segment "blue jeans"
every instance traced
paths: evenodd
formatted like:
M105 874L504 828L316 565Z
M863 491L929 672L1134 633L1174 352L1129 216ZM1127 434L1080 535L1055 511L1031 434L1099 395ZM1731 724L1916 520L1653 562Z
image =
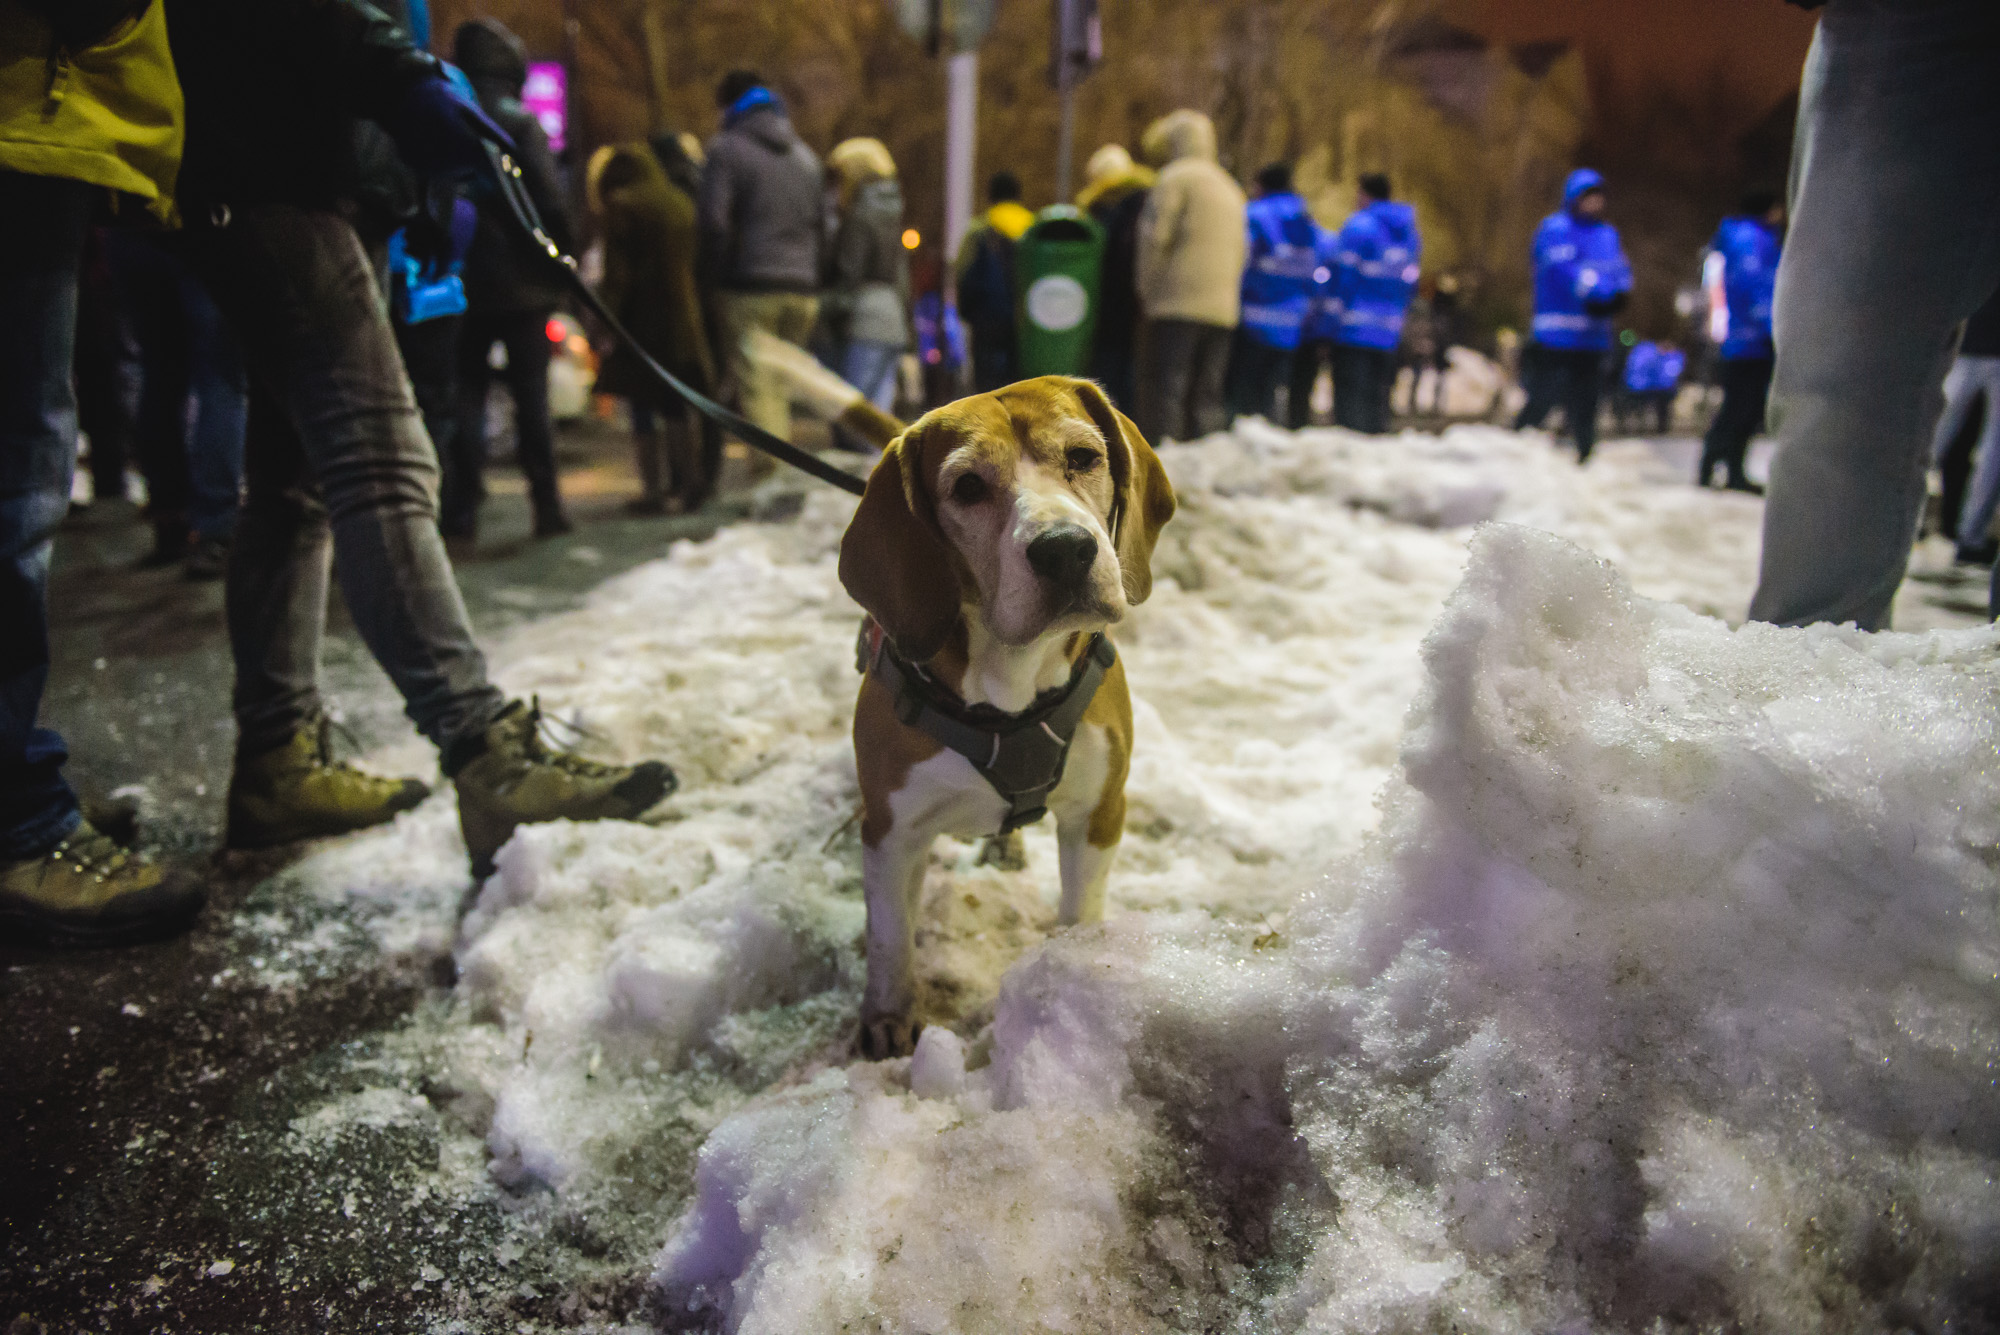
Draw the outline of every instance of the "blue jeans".
M1940 464L1950 445L1983 398L1985 405L1980 433L1974 450L1972 474L1954 530L1960 548L1978 548L1988 540L1989 530L2000 502L2000 356L1959 356L1945 382L1946 407L1934 437L1933 454Z
M505 703L488 678L437 524L438 461L420 417L374 270L350 223L329 210L267 203L240 208L226 227L190 229L188 252L242 341L252 383L246 497L228 572L226 611L236 670L234 702L241 750L248 755L280 745L319 710L318 670L332 564L356 629L401 694L411 721L439 747L484 729Z
M1854 621L1868 631L1886 626L1924 505L1927 456L1959 325L2000 285L2000 11L1990 0L1830 0L1805 67L1793 161L1791 225L1779 270L1774 304L1776 357L1770 419L1777 442L1764 519L1762 566L1750 617L1783 625Z
M895 370L903 350L901 346L851 339L842 347L840 375L851 385L862 392L875 407L884 413L893 414L896 391Z
M0 298L0 500L0 862L38 857L70 833L81 820L77 800L60 773L68 752L61 736L36 724L49 669L47 585L53 534L67 511L77 446L77 407L71 379L77 312L78 274L92 195L90 187L57 178L0 173Z
M167 241L131 229L109 229L106 241L125 328L136 351L141 380L136 426L138 453L154 514L168 522L181 522L203 536L227 540L233 533L237 518L247 414L245 375L235 338L199 280Z

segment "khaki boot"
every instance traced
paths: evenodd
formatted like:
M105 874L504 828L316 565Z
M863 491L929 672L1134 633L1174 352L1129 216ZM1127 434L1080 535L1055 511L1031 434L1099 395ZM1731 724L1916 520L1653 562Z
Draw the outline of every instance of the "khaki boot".
M554 820L633 819L675 790L678 779L664 763L650 760L634 766L614 766L597 763L549 745L543 738L540 707L515 700L480 735L448 758L458 794L462 830L476 877L491 875L494 855L519 825Z
M126 850L85 821L51 851L36 859L0 863L0 930L12 937L65 946L112 945L166 936L187 926L203 904L204 892L192 876L164 870L142 855Z
M286 744L253 756L237 755L228 798L227 846L234 849L256 849L295 841L352 832L386 823L399 813L416 807L430 794L428 786L414 779L383 778L332 760L330 749L331 720L323 716L302 726Z

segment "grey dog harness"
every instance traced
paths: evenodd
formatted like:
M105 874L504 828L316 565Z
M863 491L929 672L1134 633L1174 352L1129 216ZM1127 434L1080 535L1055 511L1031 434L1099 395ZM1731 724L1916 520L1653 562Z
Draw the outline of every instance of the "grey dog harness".
M1064 685L1042 694L1022 713L1008 713L985 704L969 705L918 666L903 659L872 619L864 623L859 647L860 669L871 672L890 691L897 719L965 758L1009 805L999 830L1002 835L1037 821L1046 813L1046 799L1061 781L1074 734L1117 654L1103 634L1095 634Z

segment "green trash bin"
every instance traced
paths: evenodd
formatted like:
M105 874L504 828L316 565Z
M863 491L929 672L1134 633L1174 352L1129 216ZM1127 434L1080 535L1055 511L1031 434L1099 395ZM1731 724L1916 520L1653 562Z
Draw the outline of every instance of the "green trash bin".
M1021 377L1082 374L1089 360L1097 310L1103 243L1102 231L1087 214L1067 204L1045 208L1015 243L1018 369Z

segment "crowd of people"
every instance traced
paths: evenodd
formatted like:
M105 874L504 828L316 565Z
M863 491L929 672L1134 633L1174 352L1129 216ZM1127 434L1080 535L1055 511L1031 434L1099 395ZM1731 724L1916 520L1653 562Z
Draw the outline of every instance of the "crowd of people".
M575 202L540 124L522 104L527 54L501 23L478 18L454 33L450 65L432 57L424 0L0 0L18 33L0 73L0 329L9 370L0 437L0 918L55 940L115 940L188 919L202 891L93 830L62 775L65 744L37 721L50 663L46 600L51 542L68 509L81 428L98 499L125 497L132 463L146 482L154 561L225 583L239 742L228 797L228 845L254 847L371 827L424 799L422 782L371 776L334 756L317 673L331 579L453 785L476 872L521 822L636 816L675 786L664 762L601 766L551 742L538 710L489 682L449 555L478 535L496 370L508 394L537 537L568 531L551 421L549 367L565 279L494 201L493 153L509 154L557 245L597 240L597 293L634 339L597 345L597 392L626 401L645 516L699 509L734 456L750 480L771 464L723 437L645 368L648 358L778 437L794 425L785 383L745 351L752 330L809 348L879 408L893 411L917 332L955 352L941 295L914 296L898 166L879 139L849 138L820 158L759 74L733 70L715 88L719 130L604 145L589 158ZM1935 383L1949 396L1933 449L1945 459L1985 402L1977 460L1945 520L1964 560L1990 563L2000 490L2000 311L1991 299L1973 317L1947 381L1941 368L1967 279L1927 273L1922 328L1884 346L1915 349L1885 370L1845 338L1823 274L1857 273L1885 311L1902 299L1874 252L1854 253L1833 220L1853 211L1840 174L1883 160L1882 134L1825 71L1869 63L1867 24L1836 5L1816 43L1801 131L1833 144L1797 187L1814 255L1810 272L1785 252L1785 211L1771 193L1751 195L1718 227L1703 269L1723 401L1706 430L1697 481L1754 491L1744 460L1775 389L1793 404L1792 433L1817 444L1780 462L1756 617L1882 624L1907 554ZM1083 364L1153 440L1190 440L1244 413L1304 427L1326 372L1337 426L1386 433L1399 370L1425 369L1440 386L1464 318L1448 276L1432 283L1426 320L1412 321L1424 260L1416 211L1380 172L1358 175L1352 211L1336 229L1317 221L1284 162L1262 167L1249 194L1221 163L1210 118L1184 108L1093 154L1069 218L1087 218L1098 240ZM1560 411L1581 463L1592 455L1605 386L1617 411L1667 427L1688 356L1672 342L1622 342L1615 327L1634 283L1599 172L1579 168L1532 239L1532 312L1516 427L1538 428ZM1003 170L951 273L974 391L1010 384L1029 366L1019 259L1038 217ZM1898 384L1892 416L1912 458L1882 463L1864 396ZM1872 519L1859 538L1827 527L1843 506ZM1789 308L1791 381L1772 328ZM1932 175L1972 169L1939 148ZM1831 548L1852 556L1823 569L1806 554Z

